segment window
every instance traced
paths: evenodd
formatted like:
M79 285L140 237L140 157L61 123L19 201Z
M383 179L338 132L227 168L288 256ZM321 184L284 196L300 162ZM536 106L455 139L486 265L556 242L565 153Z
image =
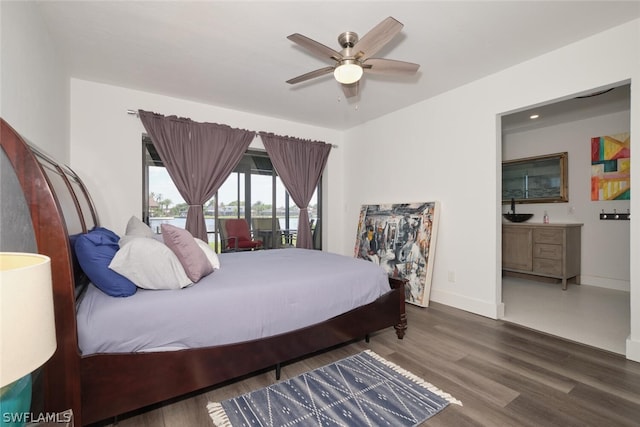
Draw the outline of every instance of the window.
M210 241L219 249L219 235L216 228L217 218L245 218L251 225L254 218L277 218L276 226L285 239L284 244L294 244L298 223L299 209L291 199L282 182L276 173L266 151L254 150L249 149L233 172L221 186L215 196L204 205L205 220ZM179 194L149 137L144 134L143 139L143 219L157 233L162 223L169 223L184 229L188 205ZM309 204L309 214L314 236L314 247L320 250L320 224L318 220L321 216L321 181ZM278 246L276 241L265 242L266 247ZM277 235L276 230L271 229L271 235Z

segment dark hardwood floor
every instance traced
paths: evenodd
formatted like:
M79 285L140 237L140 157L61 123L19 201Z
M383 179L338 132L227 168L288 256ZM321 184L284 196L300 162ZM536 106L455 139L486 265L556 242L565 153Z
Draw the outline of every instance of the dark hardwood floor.
M422 425L429 426L592 426L597 427L640 426L640 363L629 361L621 356L536 332L519 326L486 318L432 302L428 309L407 305L409 328L404 340L398 340L393 330L389 329L372 335L369 344L362 340L282 366L282 379L289 378L368 348L428 381L462 401L463 406L451 405ZM223 400L276 382L274 372L267 371L119 419L117 425L124 427L135 426L212 426L206 407L209 401Z

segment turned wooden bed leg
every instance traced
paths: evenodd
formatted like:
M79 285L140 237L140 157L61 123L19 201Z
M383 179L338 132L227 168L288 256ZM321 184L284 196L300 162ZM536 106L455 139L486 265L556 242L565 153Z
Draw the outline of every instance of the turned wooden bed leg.
M365 342L368 343L370 342L370 336L371 335L367 334L365 336Z
M399 290L400 318L400 322L394 326L398 339L403 339L407 328L407 318L405 308L405 287L408 281L405 279L394 277L390 277L389 279L392 289Z
M395 328L398 339L403 339L404 336L407 328L407 320L406 313L402 313L401 315L401 319L400 323L396 324L394 327Z
M276 380L280 380L281 372L281 364L279 363L277 363L275 367L276 376Z

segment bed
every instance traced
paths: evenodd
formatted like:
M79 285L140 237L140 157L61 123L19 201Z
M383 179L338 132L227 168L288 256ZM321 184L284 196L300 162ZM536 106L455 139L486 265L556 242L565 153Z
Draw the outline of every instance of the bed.
M373 332L393 326L399 339L403 337L407 326L404 303L405 297L403 281L388 277L388 291L371 301L330 318L300 327L276 329L262 336L219 344L194 347L164 348L159 344L145 350L101 350L99 345L92 351L80 351L78 333L86 334L78 325L78 314L92 285L78 264L73 248L75 239L99 226L98 216L91 198L80 178L68 167L57 162L27 143L5 121L0 119L2 148L14 170L28 204L39 253L51 256L58 350L45 366L43 375L44 411L59 412L72 408L77 425L86 425L219 384L261 370L279 366L285 362L353 340L367 338ZM233 329L242 319L227 315L222 329ZM290 249L263 251L264 256L278 253L294 256ZM220 261L230 264L233 258Z

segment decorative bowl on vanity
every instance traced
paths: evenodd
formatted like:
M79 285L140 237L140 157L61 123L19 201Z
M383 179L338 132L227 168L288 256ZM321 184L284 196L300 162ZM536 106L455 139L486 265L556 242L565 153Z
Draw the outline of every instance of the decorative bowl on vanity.
M502 215L509 221L518 223L523 222L524 222L528 220L533 217L533 214L527 213L506 213Z

